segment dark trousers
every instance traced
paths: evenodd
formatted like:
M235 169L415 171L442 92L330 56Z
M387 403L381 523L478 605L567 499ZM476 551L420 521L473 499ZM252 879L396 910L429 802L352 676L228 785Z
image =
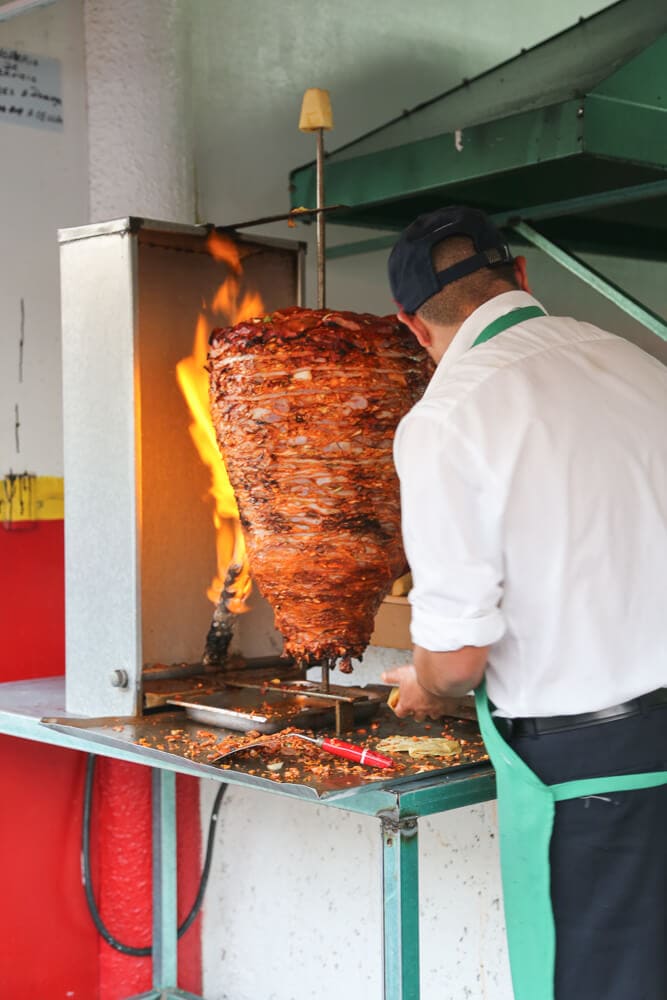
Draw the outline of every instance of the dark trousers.
M667 1000L667 785L654 789L591 797L558 803L550 852L553 908L556 926L556 1000ZM508 742L544 783L551 784L581 778L665 770L667 766L667 706L662 705L637 716L561 733L513 737Z

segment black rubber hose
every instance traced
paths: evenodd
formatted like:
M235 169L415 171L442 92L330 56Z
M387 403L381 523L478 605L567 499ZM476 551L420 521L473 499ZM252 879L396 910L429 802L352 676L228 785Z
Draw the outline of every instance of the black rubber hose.
M103 922L96 903L92 882L90 867L90 834L95 766L95 754L89 754L87 760L84 793L82 832L82 854L81 858L82 880L91 917L100 935L110 946L126 955L137 957L146 957L152 955L152 946L136 947L122 943L110 933ZM178 929L178 939L184 935L197 917L202 905L209 877L212 860L219 809L227 785L221 783L215 798L209 822L205 857L197 893L189 913Z

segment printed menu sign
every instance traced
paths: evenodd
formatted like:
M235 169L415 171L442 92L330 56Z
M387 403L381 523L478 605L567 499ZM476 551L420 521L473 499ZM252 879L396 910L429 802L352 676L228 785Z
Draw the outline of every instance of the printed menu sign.
M0 123L6 122L53 130L63 130L63 112L60 73L60 60L33 55L0 46Z

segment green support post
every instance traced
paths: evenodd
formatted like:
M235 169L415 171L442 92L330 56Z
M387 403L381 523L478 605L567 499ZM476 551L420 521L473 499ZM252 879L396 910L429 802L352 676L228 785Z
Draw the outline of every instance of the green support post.
M420 990L419 936L418 832L417 818L397 819L393 816L381 816L383 852L383 898L384 1000L419 1000Z
M546 253L550 257L611 301L630 316L646 327L663 340L667 340L667 322L657 314L650 310L600 273L573 254L556 244L524 222L513 225L514 231L529 243Z
M175 773L160 769L152 769L153 829L152 833L153 867L153 984L156 989L176 988L177 982L177 905Z

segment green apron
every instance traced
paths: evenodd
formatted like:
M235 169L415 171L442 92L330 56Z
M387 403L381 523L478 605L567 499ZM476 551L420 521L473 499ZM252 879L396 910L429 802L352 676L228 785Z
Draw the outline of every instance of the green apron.
M484 681L475 693L480 728L488 752L496 772L501 870L509 956L515 1000L554 1000L555 930L550 895L549 849L556 802L586 796L656 787L667 783L667 771L576 780L549 786L544 784L506 742L499 732L491 716Z
M475 694L480 727L486 747L496 772L501 869L509 956L515 1000L554 1000L555 930L550 894L550 875L549 852L556 802L585 796L650 788L667 784L667 771L577 780L549 786L544 784L504 740L491 717L485 685L483 681ZM479 334L472 346L484 343L510 327L529 319L547 314L536 305L513 310L492 322Z

